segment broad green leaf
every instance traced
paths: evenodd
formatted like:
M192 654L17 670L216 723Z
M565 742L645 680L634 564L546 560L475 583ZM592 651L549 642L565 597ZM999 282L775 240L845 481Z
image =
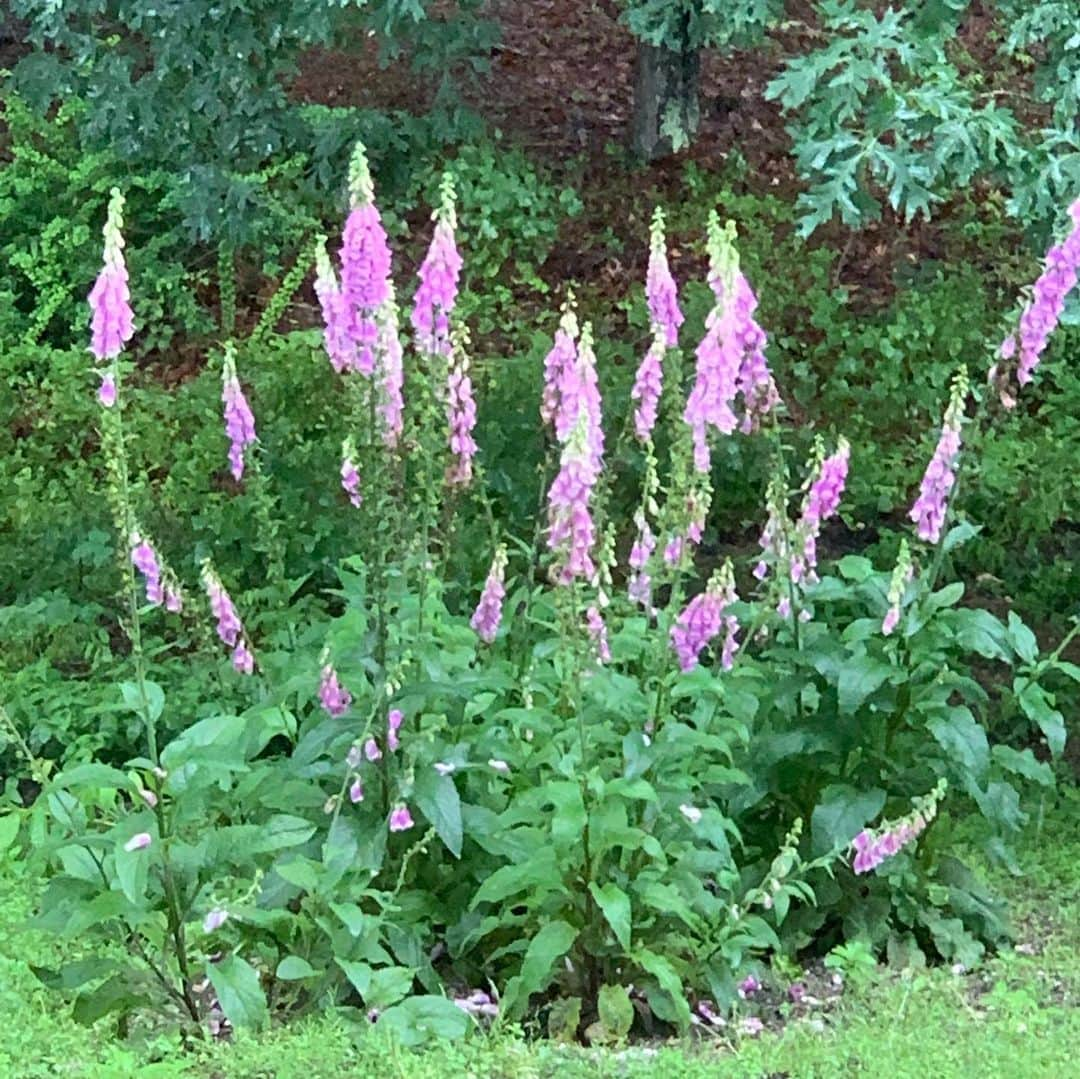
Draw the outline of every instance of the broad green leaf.
M335 957L335 961L345 974L349 981L360 995L365 1000L370 987L372 972L372 968L366 963Z
M126 773L103 764L92 762L79 765L65 770L55 777L51 786L55 788L63 789L75 787L80 788L97 788L105 790L123 790L134 791L136 785Z
M403 1046L411 1048L433 1041L446 1041L459 1039L465 1035L473 1021L468 1014L448 999L438 996L414 996L387 1010L380 1016L378 1026L384 1030L390 1031Z
M474 896L469 909L475 909L481 902L499 902L513 895L530 888L565 891L557 864L555 851L549 847L542 847L527 862L502 867L486 878Z
M408 995L412 988L416 973L408 967L395 966L374 970L371 975L367 992L363 995L366 1007L383 1009L398 1002Z
M278 964L275 975L280 980L299 980L316 976L316 972L307 960L298 956L292 955L284 958Z
M632 920L630 899L625 892L612 882L608 882L599 888L595 882L589 882L589 891L614 932L617 939L624 950L629 950L630 946Z
M1036 660L1038 653L1038 643L1035 635L1016 614L1013 610L1008 613L1008 634L1010 642L1021 659L1027 663L1032 663Z
M679 1025L684 1028L689 1026L691 1017L682 982L675 969L669 960L647 949L640 949L631 957L640 967L655 978L660 987L669 996L674 1016Z
M144 712L149 712L148 718L151 723L156 722L160 717L164 708L165 698L163 688L154 682L147 681L143 683L145 691L145 699L141 692L138 684L133 682L125 682L120 684L121 695L125 705L141 718L147 718Z
M1039 685L1022 678L1017 678L1014 682L1014 690L1021 708L1026 716L1040 728L1046 740L1052 756L1056 758L1060 756L1064 748L1066 740L1066 730L1063 716L1054 706L1054 698Z
M370 923L370 919L356 903L330 903L330 909L339 918L353 937L358 937L362 935Z
M47 987L54 990L71 991L80 988L88 982L116 971L119 965L116 960L98 957L79 960L66 964L58 970L54 970L31 965L30 968L36 977Z
M115 866L117 879L125 896L133 905L140 906L144 904L148 876L148 872L153 846L129 851L124 848L125 840L118 840L115 855Z
M855 713L858 709L895 671L891 665L864 655L852 657L845 661L838 678L838 706L841 714L848 715Z
M261 827L257 838L251 848L251 853L268 853L303 844L314 835L317 826L302 818L285 814L280 814L272 817Z
M872 561L864 556L852 555L846 555L838 561L837 568L842 576L846 579L860 584L873 574L874 568Z
M206 971L213 986L223 1012L233 1026L257 1029L265 1027L268 1021L268 1012L266 1000L258 974L252 966L239 956L230 955L217 962L207 963Z
M979 787L984 783L989 765L990 751L988 740L983 727L977 722L969 709L963 706L957 706L949 709L947 716L931 719L926 725L953 765L961 767L968 772L971 780Z
M519 974L509 980L502 999L502 1013L509 1018L518 1018L527 1007L531 995L544 989L550 981L553 967L572 946L578 935L578 930L561 919L545 924L529 943Z
M575 1044L577 1040L577 1033L581 1018L582 1000L577 997L566 998L560 997L553 1002L549 1011L547 1035L550 1040L560 1044Z
M1035 758L1030 748L1021 752L1009 746L995 745L992 750L992 756L995 762L1003 768L1046 787L1053 787L1055 782L1053 772L1049 764Z
M598 1006L599 1020L609 1040L620 1042L626 1038L633 1024L634 1016L634 1008L626 988L620 985L605 985L600 988L598 995Z
M967 542L982 531L982 526L977 526L967 521L963 521L952 527L947 533L943 541L943 549L947 553Z
M833 785L824 790L811 818L812 851L815 858L837 848L846 846L865 825L879 815L884 806L886 798L886 792L878 788L859 790L847 785Z
M441 776L433 769L422 769L417 776L413 792L415 803L430 823L447 848L456 858L460 858L463 838L462 812L460 798L455 784L451 776Z
M75 1021L83 1025L90 1025L113 1012L129 1010L142 1003L129 978L118 973L93 989L78 995L74 1003L72 1014Z
M0 816L0 853L6 851L15 841L19 832L22 817L17 813L8 813Z

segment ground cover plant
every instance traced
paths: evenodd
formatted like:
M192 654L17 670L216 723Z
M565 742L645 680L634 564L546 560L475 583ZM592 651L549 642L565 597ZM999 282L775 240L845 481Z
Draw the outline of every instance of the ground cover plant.
M35 924L47 933L111 943L42 978L76 995L75 1014L222 1032L339 1006L410 1045L528 1018L556 1039L616 1042L630 1034L713 1026L755 994L767 968L835 949L842 964L884 953L971 965L1009 937L1004 910L959 857L955 819L974 812L983 822L986 851L1008 865L1033 791L1049 789L1066 734L1054 693L1080 670L1040 646L1020 617L960 605L965 586L945 576L949 556L977 531L960 510L968 442L981 447L1029 386L1080 263L1080 208L984 371L957 370L940 404L943 421L895 561L879 566L860 554L819 563L818 544L860 462L844 437L802 439L769 364L754 286L740 265L735 225L707 220L709 310L702 337L689 340L660 212L653 217L645 299L652 342L628 379L599 370L594 332L567 293L552 347L535 373L539 471L524 494L488 485L478 415L490 386L470 365L470 333L457 305L461 274L454 174L444 177L415 294L399 304L390 248L362 147L350 163L348 215L338 243L318 245L315 291L326 328L320 365L283 373L282 394L327 393L341 453L331 460L302 455L291 480L350 519L350 549L331 566L290 548L286 458L304 438L260 441L265 402L247 395L245 369L266 346L263 334L224 341L214 354L222 411L186 437L218 445L224 546L246 548L250 586L237 590L212 544L186 550L158 530L152 469L183 474L190 446L164 444L144 468L134 438L139 398L124 348L134 336L121 192L113 191L104 228L104 263L90 297L97 400L92 450L105 462L114 557L98 561L121 585L106 631L125 638L88 676L117 678L107 711L128 717L126 742L92 745L57 769L3 716L32 787L9 786L9 827L47 882ZM732 448L756 444L765 458L757 550L725 559L700 549L731 468ZM507 496L536 506L524 532L508 526ZM631 403L622 428L604 422L606 405L620 391Z

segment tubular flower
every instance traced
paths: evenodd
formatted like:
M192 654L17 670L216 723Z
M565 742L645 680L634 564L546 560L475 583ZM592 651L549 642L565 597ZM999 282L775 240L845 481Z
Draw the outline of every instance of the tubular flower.
M731 305L719 305L712 310L706 320L706 334L696 350L697 362L694 381L684 413L684 420L691 428L694 446L694 465L698 472L705 473L710 470L711 459L707 438L710 425L725 434L731 434L738 424L732 407L738 387L739 357L733 347L734 311Z
M254 669L254 659L246 640L244 629L231 598L208 560L203 565L201 573L202 581L210 603L212 612L217 620L217 633L222 642L233 649L232 660L234 668L240 673L251 674Z
M936 815L938 804L945 792L944 780L928 795L916 799L911 813L901 819L887 823L878 830L863 829L854 838L851 845L855 853L852 862L852 870L858 875L870 872L905 847L916 841Z
M358 509L362 506L362 496L360 490L360 479L357 465L355 459L355 446L351 437L343 441L342 454L342 462L340 470L341 485L351 504Z
M586 611L586 630L596 649L597 658L600 663L608 663L611 659L611 655L608 638L607 628L599 608L595 605L591 605Z
M563 308L563 312L551 349L544 360L544 382L540 412L544 425L553 424L560 408L561 388L565 372L575 366L577 359L576 341L579 333L579 328L573 306L573 293L569 292Z
M229 458L232 475L238 481L243 477L245 462L245 448L256 440L254 419L238 379L233 344L226 343L223 365L223 392L225 431L230 441Z
M739 626L736 618L723 612L737 600L731 564L729 560L713 577L705 591L694 597L680 615L671 631L671 642L683 672L688 672L697 665L700 654L722 630L726 630L726 638L722 653L722 662L726 670L731 666L737 646L736 636Z
M913 567L906 539L902 539L896 564L893 571L888 592L889 608L883 620L882 627L882 634L889 637L899 622L903 597L906 586L913 576Z
M354 776L349 788L349 799L352 804L357 804L363 801L364 797L364 792L361 778L358 776Z
M405 804L399 803L391 812L389 820L389 830L392 832L399 832L409 830L415 825L408 808Z
M658 407L663 385L663 360L666 349L662 327L657 327L650 347L638 368L631 394L631 399L638 403L634 413L635 433L640 442L644 442L650 437L657 419Z
M909 514L909 518L915 523L918 536L929 543L938 543L947 513L947 500L956 480L955 466L961 447L961 433L968 388L967 373L962 367L953 382L950 400L937 446L922 480L919 495Z
M587 426L586 442L592 464L598 475L601 468L604 448L604 438L601 420L601 403L591 325L587 323L582 328L575 362L563 369L559 392L559 402L555 417L555 429L558 442L565 444L582 414L586 416Z
M472 434L476 421L476 409L467 353L468 338L463 329L454 334L451 363L448 370L446 407L449 433L449 447L453 460L447 471L447 484L452 487L464 487L471 483L473 475L472 461L478 448Z
M838 441L837 449L833 455L824 458L819 443L818 452L820 463L812 480L805 500L797 531L801 549L796 551L791 561L790 574L793 581L798 583L805 578L812 581L816 578L817 550L816 545L823 522L837 513L846 482L850 457L850 446L842 436Z
M126 266L123 253L124 243L122 232L124 198L116 187L110 193L106 224L103 229L104 245L103 265L88 298L91 308L91 350L98 362L116 358L133 334L133 318Z
M345 299L350 323L350 332L354 343L353 370L370 376L375 371L375 353L379 334L377 313L389 297L390 285L391 254L378 210L374 202L374 190L363 145L357 143L350 166L349 188L352 207L344 227L341 252L341 291Z
M668 264L663 212L658 206L654 212L650 230L650 253L646 281L646 294L651 323L655 332L662 332L666 347L676 347L678 343L678 331L685 318L678 305L677 288Z
M352 702L352 697L348 690L340 684L337 673L332 665L328 664L322 668L319 690L319 699L324 710L333 718L339 718L346 713Z
M351 318L348 299L338 282L325 245L325 237L321 237L316 252L317 274L315 284L315 292L320 304L324 325L323 335L325 348L334 370L340 374L353 368L356 361L356 347L352 332Z
M133 533L130 540L131 546L131 562L144 578L146 586L147 601L155 607L163 604L165 597L162 581L162 571L156 553L150 543L137 533Z
M495 639L501 622L503 602L505 595L504 579L507 562L506 546L500 545L496 550L484 587L480 600L469 623L484 643L491 644Z
M648 612L652 613L652 598L651 577L647 571L648 562L656 548L657 540L643 511L639 509L634 517L637 533L627 561L630 569L628 585L628 594L631 601L638 604Z
M548 492L549 533L547 546L560 554L562 563L557 575L559 583L570 584L577 576L591 581L596 571L591 554L596 535L589 504L598 473L588 446L588 415L582 410L576 426L563 446L559 471Z
M700 485L694 485L687 495L680 530L668 540L664 550L664 562L670 566L675 566L692 554L693 550L702 540L709 497L707 486L703 491Z
M1000 360L1009 363L1019 354L1015 371L1017 383L1022 387L1029 383L1051 335L1056 328L1063 312L1066 297L1076 284L1080 257L1080 199L1068 208L1072 226L1066 239L1048 250L1043 271L1034 284L1032 299L1024 308L1017 328L1006 337L999 350ZM1015 405L1015 399L1007 388L1007 376L995 366L991 372L991 381L997 382L1003 404L1010 408Z
M404 409L403 390L404 380L403 357L398 321L398 311L391 285L388 298L379 313L378 320L380 337L377 353L378 414L381 421L384 445L392 449L396 448L403 430L403 415Z
M790 525L787 514L787 489L784 475L780 468L776 468L769 482L766 497L768 518L759 541L762 552L762 557L753 569L753 575L759 580L763 580L768 574L770 556L778 565L790 567L791 553L789 534Z
M456 247L455 236L456 219L454 190L452 178L448 172L443 178L441 206L433 215L436 224L429 250L419 270L420 284L415 294L412 321L418 347L423 352L450 358L450 316L455 305L462 260Z
M390 753L396 752L400 746L400 741L399 732L404 719L403 712L399 709L389 709L387 723L387 746Z

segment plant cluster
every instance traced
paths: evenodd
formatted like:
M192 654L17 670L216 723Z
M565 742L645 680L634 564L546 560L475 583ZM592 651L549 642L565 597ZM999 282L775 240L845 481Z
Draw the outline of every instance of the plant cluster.
M239 592L214 546L188 552L153 527L152 489L140 473L132 437L139 402L124 347L136 335L120 192L110 195L103 266L90 296L99 439L122 608L115 616L128 647L114 703L140 724L143 745L127 760L77 762L51 775L4 712L14 743L42 789L23 817L34 866L48 878L36 925L61 936L107 935L114 952L42 976L76 994L76 1015L88 1021L155 1003L185 1024L219 1030L333 1005L352 1006L408 1044L538 1014L553 1035L618 1041L640 1016L679 1028L743 1002L767 959L851 940L970 963L1007 933L998 905L969 876L950 840L950 821L960 804L977 809L1001 858L1022 825L1024 784L1052 785L1053 772L1028 749L990 741L986 725L1010 708L1057 758L1066 734L1052 679L1080 676L1057 652L1044 656L1023 620L960 605L964 585L940 581L945 555L974 531L954 514L968 434L992 431L995 409L973 406L966 374L957 372L936 449L910 514L915 530L891 568L852 554L829 566L817 548L859 463L846 439L815 440L805 465L789 449L784 387L771 373L757 296L736 252L734 226L708 225L710 314L692 356L660 213L654 218L645 295L652 342L636 371L625 429L609 425L592 329L569 296L542 374L543 469L531 534L519 535L494 511L477 420L485 401L458 302L463 272L454 176L444 176L418 286L406 311L394 285L390 244L362 147L349 167L349 210L336 254L320 244L317 293L324 320L324 374L342 454L301 470L295 482L335 495L351 525L351 549L327 576L310 563L296 576L272 458L295 444L271 444L238 347L227 341L220 357L220 416L208 427L262 582ZM701 547L731 443L758 441L771 457L758 550L716 563ZM1006 406L1020 393L1075 281L1077 239L1055 247L1018 324L1019 353L1003 345L993 377ZM646 463L634 513L627 520L611 495L617 474L638 458ZM182 467L185 449L163 447L157 466ZM472 573L476 543L488 568L482 585ZM994 698L980 679L989 663L999 684Z

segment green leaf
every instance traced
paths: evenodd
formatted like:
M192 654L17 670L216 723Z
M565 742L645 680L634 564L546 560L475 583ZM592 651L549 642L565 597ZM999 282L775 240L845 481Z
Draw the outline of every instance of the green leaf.
M413 1048L430 1041L446 1041L459 1039L465 1035L472 1022L468 1014L448 999L438 996L414 996L387 1010L380 1016L378 1026L391 1032L403 1046Z
M415 973L411 968L397 966L378 969L372 972L367 991L364 995L365 1006L383 1009L401 1000L410 993L415 979Z
M92 762L78 765L65 770L55 777L51 786L58 789L65 789L75 787L95 788L105 790L125 790L134 791L136 786L130 777L124 772L103 764Z
M548 1017L548 1038L558 1044L571 1045L576 1043L578 1027L580 1027L582 1003L581 999L577 997L567 998L560 997L552 1003Z
M982 531L982 526L978 526L966 521L963 521L952 527L946 535L943 541L943 550L947 553L969 541Z
M53 990L70 991L81 988L86 983L111 973L117 969L119 965L115 960L103 958L89 958L72 962L57 970L30 965L30 969L45 986Z
M814 810L811 819L812 854L817 857L837 848L846 846L863 827L880 813L886 801L886 792L878 788L859 790L847 785L828 786L822 793L821 800Z
M370 919L356 903L330 903L330 909L343 923L351 936L358 937L362 935L369 925Z
M1038 653L1038 643L1035 635L1016 614L1013 610L1008 613L1008 634L1009 640L1015 650L1022 660L1027 663L1032 663L1036 660Z
M598 995L598 1007L599 1019L609 1040L620 1042L626 1038L633 1024L634 1016L634 1008L626 988L620 985L605 985L600 988Z
M852 555L846 555L839 560L837 568L843 577L855 583L861 583L874 573L874 567L872 561L864 556Z
M544 925L529 943L519 974L509 980L502 999L502 1011L508 1018L517 1018L526 1009L530 995L544 989L549 983L554 965L572 946L578 935L578 930L563 920L555 920Z
M985 658L1011 661L1012 653L1006 629L999 620L988 611L976 608L965 608L952 611L950 615L952 623L956 628L956 639L961 646L973 650Z
M451 776L441 776L432 768L423 770L417 775L413 791L415 803L427 819L447 848L456 858L460 858L463 839L462 813L460 798L455 784Z
M1018 677L1014 682L1014 691L1023 712L1043 733L1052 756L1056 759L1062 754L1066 740L1066 730L1063 716L1054 706L1054 699L1039 684Z
M207 963L206 971L217 996L223 1012L233 1026L261 1029L267 1025L268 1019L267 1002L257 973L251 965L238 956L230 955L215 963Z
M307 960L298 956L288 956L280 961L274 975L280 980L299 980L316 976L316 972Z
M689 1027L691 1018L690 1011L681 980L669 960L647 949L641 949L633 954L633 960L644 970L653 976L661 988L670 999L674 1016L681 1028Z
M0 853L7 851L15 841L19 832L22 817L17 813L0 814Z
M145 707L149 714L148 718L151 723L156 722L160 717L164 709L165 697L163 689L154 682L147 681L143 683L145 690ZM144 714L144 700L137 683L131 682L125 682L120 684L121 695L125 705L144 720L148 717Z
M1020 752L1011 747L1003 745L995 745L992 750L992 757L999 766L1045 787L1053 787L1055 782L1053 772L1048 763L1036 760L1030 748Z
M469 909L473 909L483 902L499 902L519 892L532 888L565 891L557 864L555 851L549 847L542 847L527 861L519 864L503 866L486 878L474 896Z
M590 881L589 890L623 949L628 951L630 947L632 918L630 900L627 894L612 882L605 883L602 888Z
M303 844L315 834L316 826L305 819L285 814L280 814L271 817L261 828L258 837L250 849L250 853L268 853Z
M983 727L977 722L969 709L963 706L949 708L948 715L930 720L927 726L954 766L960 766L969 773L970 780L980 787L985 780L990 760L989 743Z
M153 846L129 851L124 848L124 840L118 840L115 855L115 866L117 879L126 898L134 905L141 906L144 902L148 877L148 870Z
M926 608L928 612L948 608L954 607L963 596L965 588L963 582L953 582L928 596L926 600Z
M894 668L888 664L865 655L853 657L844 663L838 678L838 704L840 713L844 715L853 714L894 672Z
M91 1025L107 1015L117 1011L127 1011L141 1003L128 978L119 974L112 977L92 990L79 994L75 1000L72 1013L75 1021L83 1025Z
M345 974L350 982L362 998L366 999L370 987L372 972L372 968L366 963L335 957L335 961Z

